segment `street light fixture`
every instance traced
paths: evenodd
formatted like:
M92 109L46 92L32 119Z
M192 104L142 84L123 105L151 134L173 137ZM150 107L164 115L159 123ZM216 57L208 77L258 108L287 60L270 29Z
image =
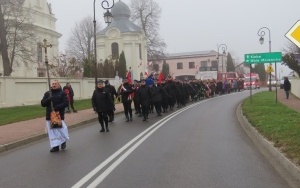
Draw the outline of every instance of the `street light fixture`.
M265 31L263 30L268 30L269 34L269 52L271 52L271 34L270 29L266 27L263 27L259 29L257 34L259 35L257 36L261 36L260 37L259 41L261 45L262 44L264 43L264 39ZM271 71L269 74L269 91L272 91L271 80ZM276 68L276 63L275 65L275 70ZM271 62L270 65L271 67Z
M107 10L104 14L104 19L106 24L107 22L108 26L112 21L112 15L109 11L114 5L114 0L112 0L112 4L111 6L107 0L103 0L101 4L102 8L106 10ZM96 26L95 9L95 4L96 0L94 0L93 9L94 7L94 21L93 19L94 27L94 61L95 77L95 84L97 84L97 58L96 41Z
M226 53L227 47L225 44L222 44L218 46L218 68L219 66L219 53L221 46L223 51L222 54L222 74L224 72L223 59L223 55L227 54Z

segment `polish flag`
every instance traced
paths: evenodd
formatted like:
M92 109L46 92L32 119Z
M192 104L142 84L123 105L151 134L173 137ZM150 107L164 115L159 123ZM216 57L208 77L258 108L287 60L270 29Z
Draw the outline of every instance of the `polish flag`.
M144 73L147 78L148 76L148 68L146 68Z
M131 71L129 70L128 69L126 77L129 83L131 84L132 82Z
M161 83L164 78L163 72L160 72L159 76L158 77L158 83L160 83L161 85Z

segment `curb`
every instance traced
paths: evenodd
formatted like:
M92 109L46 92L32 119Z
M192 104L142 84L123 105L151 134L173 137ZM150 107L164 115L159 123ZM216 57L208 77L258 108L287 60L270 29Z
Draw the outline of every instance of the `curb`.
M264 138L249 122L245 116L243 114L241 107L242 103L240 103L237 108L236 111L236 115L240 124L246 133L254 144L270 163L273 167L288 184L290 187L295 188L300 188L300 168L295 165L278 150L274 147L272 143Z
M44 134L40 134L36 135L20 140L10 143L2 145L0 145L0 154L7 151L29 144L34 142L39 141L48 137L46 133L42 133ZM77 123L70 125L68 125L68 129L71 130L84 125L90 123L97 121L97 118L93 118L91 119ZM115 115L117 115L123 113L123 111L119 111L121 112L116 112Z

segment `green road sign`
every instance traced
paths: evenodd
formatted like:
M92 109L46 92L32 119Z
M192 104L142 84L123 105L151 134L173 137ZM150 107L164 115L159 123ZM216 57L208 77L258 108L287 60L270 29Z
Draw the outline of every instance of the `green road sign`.
M270 63L281 62L282 60L282 53L280 52L272 52L268 53L264 53L246 54L244 56L245 60L245 64L260 63Z

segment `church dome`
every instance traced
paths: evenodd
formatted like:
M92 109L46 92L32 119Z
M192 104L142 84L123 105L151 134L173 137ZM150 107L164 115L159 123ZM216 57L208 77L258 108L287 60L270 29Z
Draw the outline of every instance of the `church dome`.
M111 10L111 12L113 16L114 20L116 18L124 17L129 19L129 18L131 14L129 7L124 2L120 1L116 3L115 3Z

